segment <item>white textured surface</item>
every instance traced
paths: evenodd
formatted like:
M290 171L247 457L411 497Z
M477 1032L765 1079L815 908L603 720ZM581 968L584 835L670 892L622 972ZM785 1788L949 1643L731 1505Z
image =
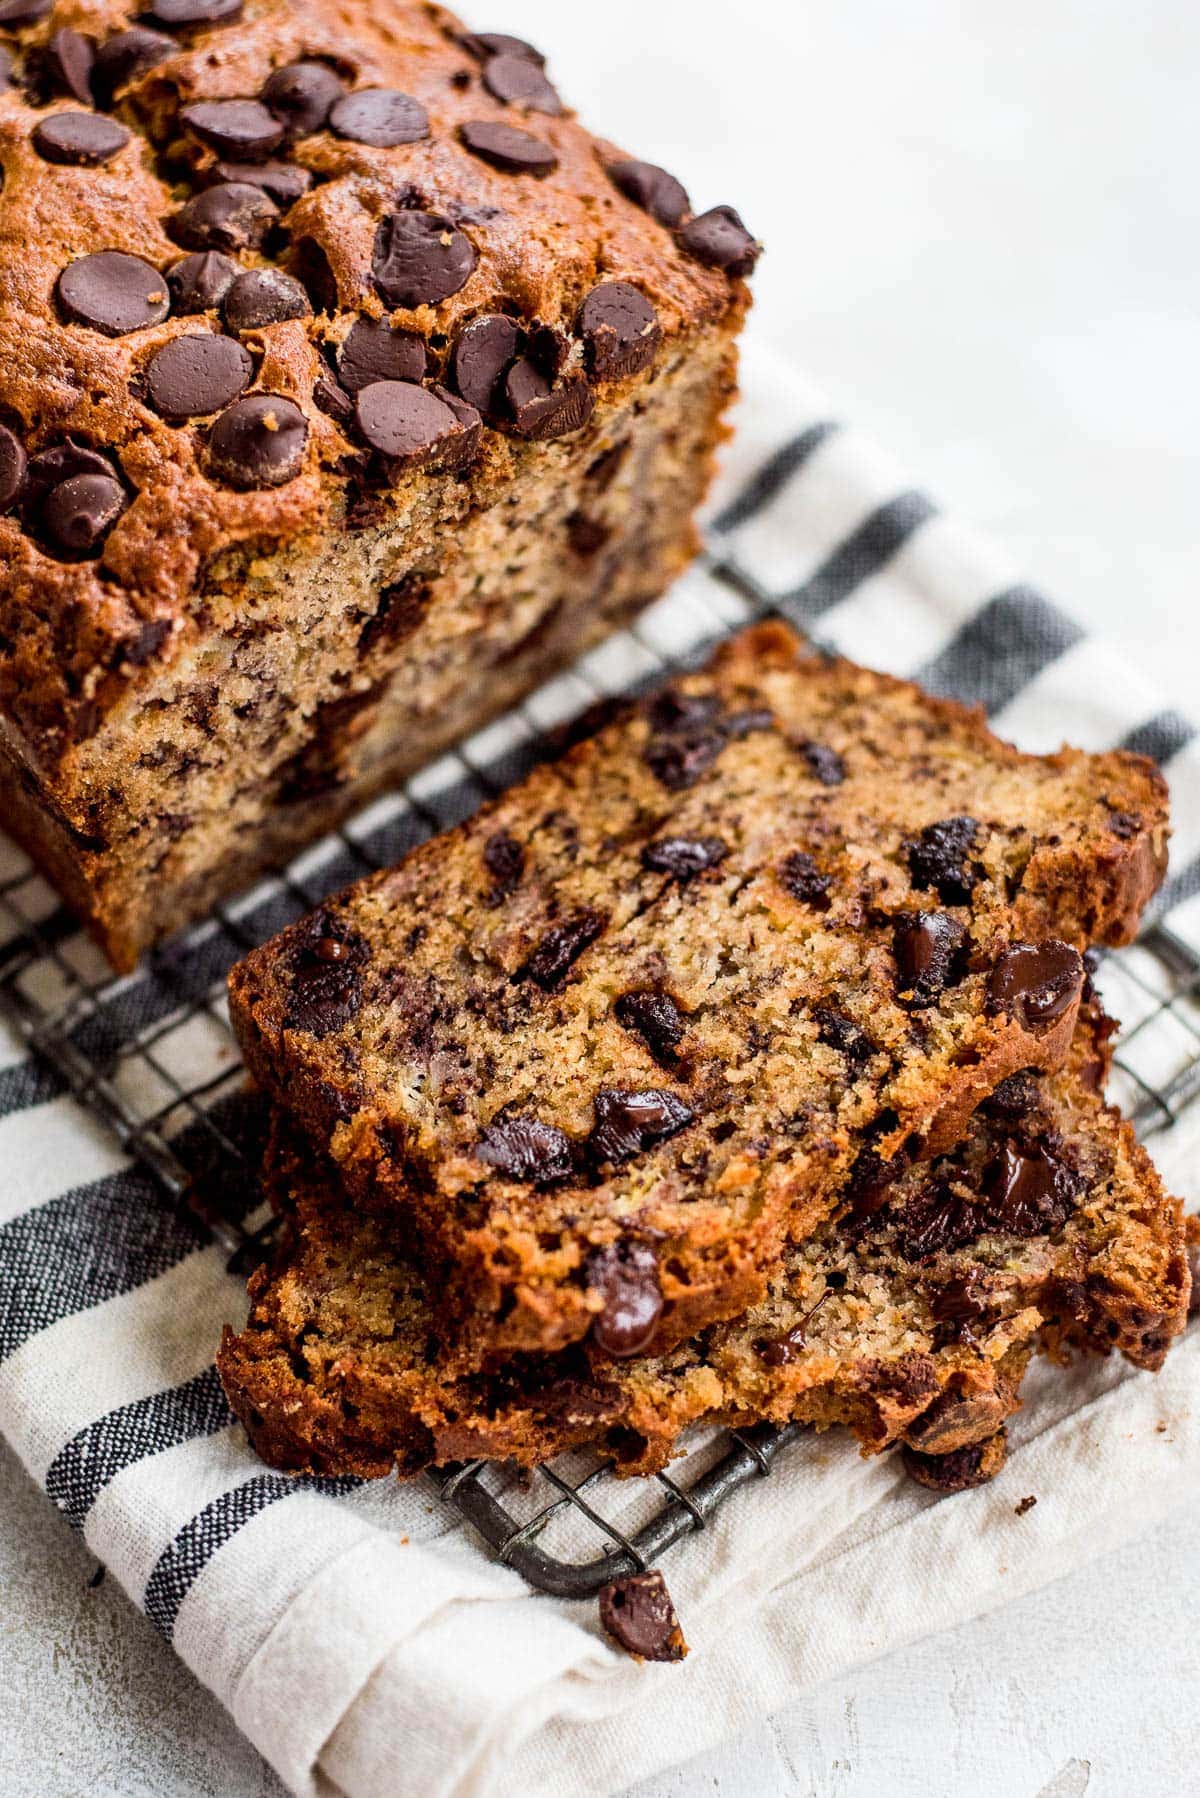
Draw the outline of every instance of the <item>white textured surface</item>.
M866 426L949 508L1000 536L1045 587L1149 667L1172 702L1194 706L1200 633L1194 507L1200 352L1195 83L1200 66L1200 13L1190 0L1013 0L1001 10L985 0L856 0L844 7L718 6L706 0L607 0L603 8L561 6L560 0L505 0L504 15L478 22L526 33L551 48L563 87L607 133L678 170L700 206L732 199L771 246L758 277L757 335L818 373L840 411ZM970 1792L984 1798L1156 1797L1195 1789L1194 1747L1183 1727L1200 1670L1190 1598L1200 1576L1200 1521L1181 1516L1135 1545L1021 1603L865 1669L726 1749L638 1791L638 1798L816 1793L821 1798ZM90 1592L86 1552L0 1450L0 1789L6 1797L255 1798L281 1789L221 1713L110 1584Z

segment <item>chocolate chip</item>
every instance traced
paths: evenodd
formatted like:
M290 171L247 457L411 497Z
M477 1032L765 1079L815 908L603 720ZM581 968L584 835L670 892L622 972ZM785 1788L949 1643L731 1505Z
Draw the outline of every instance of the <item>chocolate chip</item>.
M224 23L238 16L242 9L242 0L152 0L149 10L159 22L170 27L204 24Z
M633 159L628 159L607 165L607 173L620 192L665 227L676 227L690 207L689 197L681 183L659 166Z
M633 1158L655 1144L669 1139L687 1127L695 1119L692 1110L672 1092L659 1089L636 1091L620 1089L600 1089L594 1100L595 1122L588 1139L588 1150L594 1162L619 1164Z
M599 1595L600 1616L603 1627L631 1656L641 1661L679 1662L688 1652L663 1576L657 1570L626 1577L603 1586Z
M97 48L91 82L101 104L111 104L116 91L175 53L177 47L173 40L161 33L141 27L131 27L104 40Z
M584 559L595 556L609 540L612 534L612 527L601 520L592 518L579 510L568 515L566 522L567 540L573 552Z
M241 271L241 264L218 251L195 252L184 257L169 267L166 274L174 311L179 314L195 314L218 309L228 290Z
M898 995L905 1003L918 1007L929 1005L951 983L957 956L965 937L965 927L946 913L930 912L909 914L897 920L894 931L894 950L898 971Z
M1027 1153L1009 1142L986 1172L984 1182L988 1223L992 1228L1023 1238L1047 1234L1059 1229L1072 1214L1087 1182L1042 1144Z
M12 87L12 60L10 52L0 45L0 95Z
M101 166L118 153L130 140L130 132L116 121L95 113L57 112L40 121L33 131L31 139L36 152L51 163L93 167Z
M346 431L353 425L355 416L353 399L340 385L327 370L321 368L315 379L313 389L313 400L318 409L333 419Z
M767 1367L778 1368L790 1365L799 1359L808 1342L808 1327L828 1298L833 1288L827 1284L814 1305L804 1315L799 1322L782 1335L758 1341L754 1346L759 1358Z
M344 95L332 106L328 121L330 128L340 137L375 147L391 147L413 143L429 137L429 121L425 108L410 95L390 88L366 88Z
M215 184L245 184L259 188L282 209L288 209L309 191L314 183L311 171L294 164L277 160L269 160L260 164L223 160L216 163L209 174Z
M1007 1458L1006 1433L1002 1428L984 1442L970 1445L943 1455L925 1455L905 1444L902 1449L903 1464L910 1477L928 1489L941 1494L951 1494L987 1484L1002 1470Z
M490 93L501 102L551 116L561 115L564 109L560 98L539 64L526 57L503 53L491 56L484 66L483 83Z
M51 12L53 0L0 0L0 26L18 27L34 23L44 18Z
M541 1185L547 1185L569 1178L573 1170L573 1151L570 1139L558 1128L531 1117L510 1116L489 1126L483 1133L476 1147L476 1156L509 1179Z
M963 1274L953 1276L930 1295L930 1310L937 1323L950 1326L949 1337L953 1340L968 1340L970 1326L986 1316L989 1308L989 1296L979 1268L971 1267Z
M155 410L170 420L212 415L227 406L248 386L253 375L253 361L245 348L230 337L212 334L192 334L176 338L159 350L149 363L146 373L148 397Z
M678 1059L678 1046L685 1033L684 1019L672 997L662 990L648 990L622 994L615 1003L614 1015L622 1027L643 1040L655 1060L665 1067L673 1067Z
M577 959L601 934L608 922L607 914L589 907L581 911L548 933L520 970L517 978L528 978L546 991L552 991L560 985Z
M168 618L153 618L142 621L135 635L127 644L125 653L127 661L132 665L138 667L146 665L155 655L172 633L172 621Z
M986 1116L1008 1122L1018 1121L1037 1109L1041 1102L1042 1094L1038 1074L1031 1070L1022 1070L1009 1076L998 1084L990 1096L979 1104L978 1110Z
M909 869L915 887L935 889L945 905L967 905L981 872L968 861L980 827L976 819L968 816L954 816L931 824L922 829L918 838L906 844Z
M111 474L85 473L70 477L52 489L43 502L40 517L46 533L57 546L71 555L87 556L96 550L127 506L128 500L124 488Z
M520 882L525 866L525 849L503 828L489 836L484 846L482 860L491 880L493 901L508 897Z
M893 1216L898 1252L909 1262L920 1261L961 1247L975 1239L986 1226L987 1219L981 1208L942 1181L932 1180Z
M297 932L290 954L291 992L283 1026L321 1039L344 1027L356 1016L362 1002L362 970L370 958L368 944L355 932L340 925L321 911L308 918Z
M303 413L290 399L264 392L238 400L218 418L209 436L208 451L210 468L218 478L237 488L267 488L281 485L294 478L302 465L308 429Z
M279 209L264 191L248 183L222 183L200 193L185 203L167 223L169 234L185 248L234 250L259 247L272 223L279 217Z
M537 441L555 439L581 429L590 419L595 403L591 389L583 379L570 378L554 386L528 357L521 357L509 368L504 381L505 399L514 429L522 436Z
M821 784L830 788L839 786L846 779L843 759L832 747L810 740L801 740L796 743L796 747L807 763L812 773Z
M428 354L424 340L415 333L392 329L387 322L361 317L353 325L338 353L338 372L340 384L348 393L357 394L368 385L383 381L420 383L428 370Z
M486 162L506 172L531 174L543 178L558 166L558 156L551 146L530 134L501 122L471 121L460 126L460 135L466 147Z
M410 308L436 304L462 289L477 265L477 254L469 239L441 214L405 209L386 216L377 228L372 257L372 278L377 292L389 308Z
M618 1360L644 1353L652 1343L663 1309L655 1254L649 1246L627 1238L593 1251L587 1259L586 1274L589 1287L599 1293L604 1307L593 1319L591 1334L598 1348Z
M344 96L346 91L344 84L330 68L318 62L302 61L281 66L270 75L260 91L260 97L275 117L281 120L290 132L298 136L314 133L324 127L334 104Z
M779 871L779 882L788 893L799 902L819 911L827 911L830 905L829 892L831 882L829 877L821 873L813 857L805 851L795 851L784 860Z
M53 34L43 51L43 64L57 87L64 89L84 106L93 105L92 76L97 48L92 38L76 30L63 28Z
M170 305L167 283L159 271L138 257L118 251L103 251L79 258L64 269L57 282L58 298L68 318L110 336L118 336L159 323L168 316Z
M485 416L495 416L503 405L503 378L521 349L523 333L511 318L501 314L486 314L472 320L460 333L452 349L449 366L450 380L460 395Z
M252 98L196 102L183 108L180 114L181 122L188 131L220 156L255 162L265 159L280 145L284 136L284 127L260 101Z
M1081 992L1084 975L1083 961L1073 948L1058 939L1049 939L1039 944L1017 944L1005 953L993 968L988 981L988 1011L1010 1015L1027 1028L1036 1029L1048 1025L1066 1014Z
M728 854L728 846L722 839L715 837L681 837L662 838L645 846L641 855L642 865L650 871L665 873L683 881L687 881L719 865Z
M461 41L466 48L481 61L486 61L493 56L510 55L530 61L539 67L544 66L545 58L534 46L517 37L500 33L472 33L464 36Z
M22 491L26 477L27 459L23 446L11 430L0 423L0 512L5 512L13 505Z
M430 391L410 381L375 381L357 393L355 411L357 424L368 445L399 470L427 462L439 455L448 454L457 462L463 460L472 450L470 422L464 423L448 403ZM478 415L471 411L476 429L479 424Z
M30 459L22 499L26 511L33 515L51 490L70 478L86 473L115 478L117 471L111 459L86 445L69 438L42 451Z
M242 271L231 285L223 302L223 318L228 329L237 332L260 328L288 320L311 316L311 305L306 291L295 278L277 269L266 267Z
M875 1046L870 1037L853 1019L841 1012L829 1007L818 1006L813 1009L813 1016L818 1028L818 1038L821 1043L843 1054L852 1067L863 1067L875 1051Z
M579 313L578 328L583 338L589 375L596 380L625 379L638 373L651 363L661 341L661 331L654 308L640 291L627 282L605 282L592 290L585 299Z
M715 762L727 744L727 737L718 726L685 728L661 737L652 737L643 753L645 762L660 783L671 792L683 791L695 785Z
M677 239L682 249L704 265L720 269L735 276L746 276L752 271L761 253L762 247L747 230L737 212L732 207L720 206L690 220L678 229Z

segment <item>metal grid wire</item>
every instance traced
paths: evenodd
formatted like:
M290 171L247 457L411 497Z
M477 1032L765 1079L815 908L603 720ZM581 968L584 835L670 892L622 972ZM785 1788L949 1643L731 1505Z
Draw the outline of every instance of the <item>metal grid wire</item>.
M412 843L447 827L519 777L554 746L555 730L597 702L644 688L702 657L720 635L771 610L769 597L733 563L710 555L684 598L688 628L671 631L668 600L505 720L409 782L403 793L379 802L274 877L160 950L134 975L115 980L27 860L13 852L0 872L0 1006L69 1090L116 1134L125 1150L153 1170L173 1202L199 1218L242 1273L254 1266L275 1225L257 1202L256 1106L247 1096L225 1008L225 974L235 959L352 879L395 861ZM681 1538L701 1529L737 1487L769 1474L776 1458L802 1431L796 1425L713 1432L678 1472L620 1484L620 1524L611 1464L597 1456L569 1455L524 1476L474 1462L429 1476L448 1505L536 1589L567 1597L586 1597L614 1577L646 1568ZM1126 1025L1116 1059L1118 1096L1144 1135L1168 1127L1200 1092L1200 958L1161 925L1152 927L1133 948L1104 958L1096 976L1107 1005ZM574 1526L563 1554L547 1548L565 1520Z

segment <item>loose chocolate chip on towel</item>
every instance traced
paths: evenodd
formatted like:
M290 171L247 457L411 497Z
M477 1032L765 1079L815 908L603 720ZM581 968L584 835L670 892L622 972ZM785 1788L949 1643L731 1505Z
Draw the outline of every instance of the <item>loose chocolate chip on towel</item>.
M296 136L308 135L323 128L335 103L343 97L346 91L344 84L332 70L321 63L301 61L282 66L271 74L261 89L260 97L270 111Z
M719 206L690 220L678 230L678 240L682 248L700 262L738 276L748 275L754 267L763 248L751 235L734 209L727 206Z
M1007 1436L1002 1428L984 1442L970 1445L943 1455L925 1455L905 1445L902 1450L903 1466L912 1479L928 1489L941 1494L952 1494L987 1484L1003 1469L1007 1459Z
M633 159L628 159L608 165L607 173L620 192L665 227L675 227L689 209L690 203L686 190L669 172L659 166Z
M294 478L302 466L308 426L303 414L291 400L272 394L255 394L236 401L218 418L209 436L209 465L218 478L237 488L265 488L279 486Z
M373 147L393 147L419 141L429 136L429 121L425 108L413 97L397 90L385 88L368 88L344 95L333 106L329 115L329 127L341 137Z
M388 215L378 226L372 257L372 275L376 291L390 308L410 308L436 304L462 289L476 267L477 255L469 239L442 215L416 210L403 210Z
M679 1662L689 1653L662 1573L654 1570L614 1581L602 1588L598 1597L602 1626L625 1651L639 1661Z
M103 251L82 257L65 267L57 283L58 297L69 319L114 337L159 323L167 317L170 308L169 293L165 278L153 266L138 257L119 251Z
M268 267L243 271L233 282L223 300L223 319L229 331L241 332L311 315L311 304L305 290L295 278L280 270Z
M130 140L130 132L116 121L94 113L58 112L40 121L32 133L33 146L44 159L53 163L97 167L111 160Z
M181 419L211 415L230 405L247 386L253 375L253 362L247 350L230 337L212 334L194 334L178 337L158 351L149 364L146 379L151 405L166 418Z
M596 380L624 379L636 374L651 363L661 340L661 330L654 307L637 288L626 282L608 282L595 287L584 300L579 317L579 329L585 343L588 372Z
M420 382L428 370L428 354L424 340L415 333L392 329L387 322L361 317L351 328L338 353L338 375L341 386L353 395L373 383L383 381Z
M664 1308L655 1254L649 1246L626 1238L591 1252L585 1269L589 1288L599 1294L603 1307L593 1320L591 1334L598 1348L616 1359L626 1359L645 1352L651 1345Z
M472 121L460 126L460 135L467 148L482 159L505 172L526 173L540 177L551 173L558 165L558 156L551 146L530 134L500 122Z

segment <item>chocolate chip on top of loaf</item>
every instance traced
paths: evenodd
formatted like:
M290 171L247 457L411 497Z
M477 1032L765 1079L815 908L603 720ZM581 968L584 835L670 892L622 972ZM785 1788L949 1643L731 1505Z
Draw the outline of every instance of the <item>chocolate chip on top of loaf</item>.
M678 185L590 135L565 107L538 52L500 34L471 34L438 5L324 0L158 0L147 10L112 4L85 30L65 5L0 8L0 188L0 700L8 719L0 784L17 828L120 961L307 837L390 775L409 771L662 590L694 548L691 517L709 476L758 244L727 206L696 217ZM428 640L363 663L355 647L384 590L416 570L432 584ZM323 804L272 817L294 770L349 687L370 715L339 742ZM164 766L148 771L135 722L153 714L171 738ZM429 649L429 681L415 671L392 708L397 664ZM218 688L208 733L193 724L208 684ZM446 645L471 645L447 672Z
M679 1339L756 1301L789 1236L803 1236L849 1194L863 1219L886 1206L891 1183L909 1162L952 1144L974 1106L1014 1071L1061 1064L1075 1023L1087 944L1126 940L1165 866L1165 787L1150 763L1128 754L1025 756L990 735L981 716L887 677L811 654L781 625L745 631L707 667L642 704L455 830L346 893L249 956L231 974L232 1015L252 1074L333 1156L354 1191L403 1209L475 1353L559 1348L590 1331L616 1357ZM1023 1200L1039 1176L1014 1175Z
M852 1203L786 1256L756 1307L663 1355L615 1363L594 1343L553 1356L520 1355L492 1373L464 1374L451 1344L431 1352L442 1322L433 1293L382 1215L356 1206L282 1118L276 1118L266 1173L267 1192L285 1219L285 1236L271 1263L251 1280L251 1317L241 1333L227 1332L218 1363L231 1403L266 1461L288 1470L371 1476L482 1456L536 1463L572 1446L595 1445L614 1455L620 1472L647 1472L664 1466L685 1427L702 1422L849 1423L870 1453L901 1439L914 1476L942 1491L977 1483L1002 1465L1002 1423L1018 1402L1019 1377L1034 1345L1081 1341L1102 1352L1115 1347L1138 1366L1156 1368L1186 1321L1189 1281L1181 1207L1167 1196L1132 1131L1100 1097L1110 1025L1092 1005L1083 1012L1068 1068L1049 1076L1023 1070L980 1107L956 1151L898 1177L885 1206L864 1223Z

